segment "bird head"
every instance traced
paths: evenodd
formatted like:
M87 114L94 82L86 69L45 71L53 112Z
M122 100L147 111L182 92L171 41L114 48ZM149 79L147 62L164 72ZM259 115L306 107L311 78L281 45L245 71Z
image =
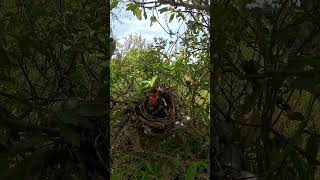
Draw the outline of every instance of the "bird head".
M156 90L158 94L163 93L163 88L158 84L157 83Z
M156 106L157 105L158 93L150 93L148 94L149 98L149 105L152 106Z
M147 96L149 97L149 106L156 106L157 104L157 102L159 94L163 93L163 89L161 88L159 84L157 84L151 92L150 90L148 94L147 92Z

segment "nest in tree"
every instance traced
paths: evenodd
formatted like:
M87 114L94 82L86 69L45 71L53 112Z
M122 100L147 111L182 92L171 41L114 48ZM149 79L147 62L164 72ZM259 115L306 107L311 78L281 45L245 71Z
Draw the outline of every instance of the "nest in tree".
M137 111L139 112L136 112L143 128L145 134L152 135L152 136L159 135L163 134L166 130L170 129L176 121L180 118L181 114L181 104L177 96L169 91L165 90L167 91L165 91L161 93L161 97L163 98L166 103L166 109L165 107L166 112L165 116L159 116L151 114L148 111L149 96L145 96L143 100L138 106Z
M174 126L177 121L180 121L182 116L183 116L181 103L178 97L173 93L169 91L165 90L159 97L163 98L166 103L166 116L158 116L149 112L148 111L149 96L147 95L138 102L137 103L135 109L126 109L124 113L123 119L119 125L117 125L118 129L113 130L113 146L114 152L117 148L127 151L143 152L145 148L154 143L153 139L149 137L159 136L163 135Z

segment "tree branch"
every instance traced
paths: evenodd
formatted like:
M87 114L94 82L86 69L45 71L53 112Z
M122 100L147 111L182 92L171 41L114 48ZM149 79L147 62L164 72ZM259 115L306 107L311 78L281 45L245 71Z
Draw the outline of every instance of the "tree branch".
M209 10L209 6L202 5L192 4L181 2L176 2L173 0L158 0L159 3L164 4L168 4L174 6L179 6L191 9L201 10L206 11L208 12Z
M189 3L181 2L177 2L174 0L159 0L157 1L148 2L144 2L132 1L135 3L139 3L137 4L143 5L155 3L159 3L163 5L170 5L176 7L184 7L189 9L193 9L203 11L209 12L209 6L207 5L190 4Z
M6 109L4 107L0 106L0 126L9 127L7 128L14 129L20 131L30 131L40 133L44 133L55 136L59 136L59 132L57 130L45 127L42 127L28 123L21 119L20 119L14 115Z

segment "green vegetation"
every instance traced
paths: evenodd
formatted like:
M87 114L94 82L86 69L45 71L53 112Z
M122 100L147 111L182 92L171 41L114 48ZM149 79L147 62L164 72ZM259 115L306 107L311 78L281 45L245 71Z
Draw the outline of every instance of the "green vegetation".
M213 74L215 75L211 84L215 85L212 94L215 101L214 106L217 116L214 121L224 127L223 121L231 124L233 128L227 128L227 132L232 133L232 135L224 137L238 146L243 150L246 160L245 170L252 172L258 176L267 179L319 179L319 135L320 131L319 114L319 84L320 76L319 72L320 58L319 49L320 45L319 20L320 14L319 1L286 1L256 4L251 1L240 1L227 2L221 1L214 1L210 18L212 26L211 32L212 42L210 50L214 64ZM222 163L215 163L215 170L210 172L219 172ZM222 177L217 174L213 174L218 179ZM219 142L214 145L220 147ZM215 159L222 159L216 155Z
M43 1L22 1L11 0L0 2L0 168L0 179L96 179L106 176L106 161L105 156L107 147L105 134L107 128L101 125L105 120L104 116L106 107L104 102L108 93L106 84L108 68L107 60L109 43L107 18L108 14L106 4L83 0ZM100 164L96 156L98 152L105 161ZM98 133L89 133L90 129ZM95 145L95 138L99 135Z
M191 179L209 179L209 111L210 107L209 76L209 62L208 45L209 41L207 25L208 13L199 11L190 16L189 11L185 12L179 7L175 8L170 5L155 6L151 4L128 3L124 2L126 9L139 19L149 19L151 27L161 21L159 14L165 14L167 25L161 25L173 37L178 39L170 42L161 38L155 38L153 43L147 45L142 36L130 35L123 44L119 44L111 63L111 96L112 112L111 116L112 168L111 173L113 179ZM146 91L145 85L155 77L159 77L159 85L175 93L181 100L186 119L182 121L183 126L179 128L175 127L160 137L148 137L138 134L134 126L136 117L125 113L132 111ZM181 36L170 28L170 23L175 19L189 27ZM181 47L173 52L174 47L178 42L182 42ZM118 4L116 0L112 4Z
M46 1L40 0L23 1L9 0L0 2L0 180L72 179L77 180L106 179L110 168L113 179L209 179L209 152L212 153L210 176L216 179L224 179L231 174L240 177L239 172L246 171L264 179L281 180L311 180L320 179L319 164L320 110L320 9L318 0L291 1L286 0L271 4L263 3L255 7L252 0L215 0L209 5L207 0L146 2L113 0L107 4L103 1L75 0ZM134 129L134 121L125 121L136 116L127 116L144 94L156 81L180 98L186 116L183 123L159 137L140 137ZM127 11L140 20L148 19L151 26L160 22L158 14L167 14L164 28L168 34L178 40L170 42L158 37L152 44L146 44L143 37L130 35L123 45L117 44L117 50L109 35L109 9L115 8L124 3ZM188 29L182 34L173 31L169 25L176 21L184 23ZM106 118L110 91L110 119ZM109 143L111 146L111 168L108 163ZM175 45L181 42L181 47L173 51ZM114 52L109 65L110 50ZM210 126L210 111L214 115ZM111 129L109 142L108 123ZM209 31L211 39L209 47ZM209 127L211 138L209 142ZM115 13L110 16L116 18Z
M163 51L164 47L160 47L158 50L150 44L148 48L132 48L120 59L111 59L111 101L112 105L111 124L111 139L118 139L112 143L112 170L113 178L126 179L130 178L139 179L164 179L181 178L193 179L196 177L208 178L209 164L208 152L209 148L209 72L207 64L209 59L205 58L200 59L195 63L190 63L191 59L183 55L183 49L174 55L167 54ZM127 109L134 109L143 93L147 91L146 85L156 78L158 77L160 85L171 91L175 92L182 101L185 113L190 117L191 121L184 124L182 128L161 137L151 137L147 138L147 142L142 142L146 146L133 148L139 150L143 149L144 153L126 150L124 136L129 136L134 146L140 146L136 142L139 137L135 131L130 131L130 117L126 116ZM132 36L126 41L139 41L139 36ZM147 46L141 39L140 46Z

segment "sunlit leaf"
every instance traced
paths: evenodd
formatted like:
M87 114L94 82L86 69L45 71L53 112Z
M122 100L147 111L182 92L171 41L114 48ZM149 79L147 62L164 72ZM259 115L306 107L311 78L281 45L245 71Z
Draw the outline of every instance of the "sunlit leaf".
M113 9L118 5L119 1L117 0L113 0L111 3L110 7L111 11Z
M164 8L159 9L160 14L166 11L169 11L169 8L168 7L164 7Z
M150 27L154 24L154 22L158 21L157 20L155 16L151 16L150 19L151 22Z
M133 11L134 15L140 20L142 20L142 12L140 8L138 7L137 9L136 7Z
M196 163L191 163L187 169L186 173L186 177L185 180L194 180L197 172L198 166L198 164Z
M159 77L158 76L154 76L151 80L149 85L152 87L154 87L156 84L157 83L159 82Z
M175 15L176 14L172 13L169 18L169 23L171 23L175 16Z
M131 10L132 11L137 8L139 7L139 5L135 3L131 3L127 4L127 6L126 10Z

